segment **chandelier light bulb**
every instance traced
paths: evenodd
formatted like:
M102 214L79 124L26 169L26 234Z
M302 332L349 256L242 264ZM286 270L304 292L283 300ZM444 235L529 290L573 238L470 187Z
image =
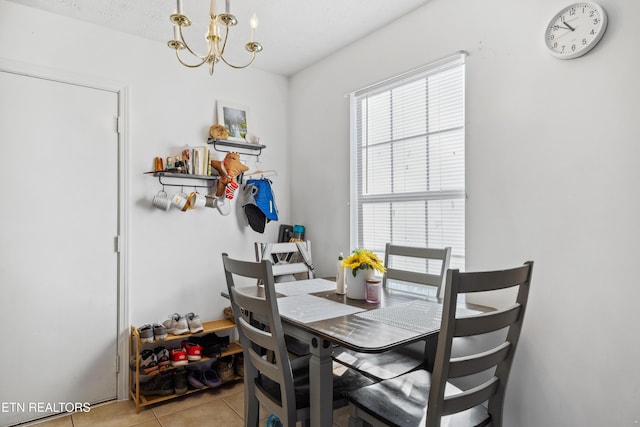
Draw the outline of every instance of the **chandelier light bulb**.
M256 13L254 12L250 20L251 34L251 42L254 42L255 40L256 28L257 30L258 24L258 19Z

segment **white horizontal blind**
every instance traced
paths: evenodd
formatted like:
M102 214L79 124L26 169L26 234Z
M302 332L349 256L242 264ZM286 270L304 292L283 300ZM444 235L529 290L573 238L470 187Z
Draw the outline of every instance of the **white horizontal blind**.
M352 196L352 246L371 249L382 256L387 242L402 245L429 247L452 247L451 267L464 269L465 196L464 55L460 54L351 94L351 160ZM437 273L438 266L414 265L412 269ZM396 269L409 267L395 265Z

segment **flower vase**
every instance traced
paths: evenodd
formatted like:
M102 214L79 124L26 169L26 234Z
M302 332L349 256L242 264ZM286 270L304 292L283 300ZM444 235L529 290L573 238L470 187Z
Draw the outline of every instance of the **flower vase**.
M366 300L366 280L374 277L374 271L371 269L361 270L359 269L355 270L356 274L354 278L353 269L346 268L344 276L345 276L347 297L351 299L362 300Z

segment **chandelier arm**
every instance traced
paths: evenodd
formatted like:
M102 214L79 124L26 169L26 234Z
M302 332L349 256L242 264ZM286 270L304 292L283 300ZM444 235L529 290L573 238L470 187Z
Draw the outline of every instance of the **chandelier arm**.
M222 47L219 51L217 56L221 58L223 57L226 47L229 34L229 26L227 25L225 25L225 35L224 40L222 44Z
M223 43L222 48L218 57L226 64L231 67L235 69L242 69L247 67L251 65L253 62L255 58L255 52L252 52L252 56L250 61L245 65L235 65L226 60L224 56L224 54L229 34L229 27L230 26L226 25L225 35Z
M223 62L229 66L235 69L242 69L247 67L251 65L253 62L255 58L255 52L252 52L252 56L250 61L246 64L241 66L237 65L235 65L229 62L222 56L220 56L220 60L221 58Z
M199 67L205 63L208 59L208 57L206 57L200 62L196 64L189 64L183 61L179 55L179 51L180 50L176 49L176 56L179 62L183 65L190 68L195 68Z

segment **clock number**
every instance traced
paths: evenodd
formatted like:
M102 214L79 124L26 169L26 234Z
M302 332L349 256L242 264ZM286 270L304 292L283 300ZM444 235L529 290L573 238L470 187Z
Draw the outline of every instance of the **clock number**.
M587 40L588 39L584 38L582 40L582 45L586 45L587 44Z
M601 21L597 18L593 19L594 26L595 25L596 25Z
M576 11L576 9L575 8L571 8L569 11L569 15L571 16L575 15Z

